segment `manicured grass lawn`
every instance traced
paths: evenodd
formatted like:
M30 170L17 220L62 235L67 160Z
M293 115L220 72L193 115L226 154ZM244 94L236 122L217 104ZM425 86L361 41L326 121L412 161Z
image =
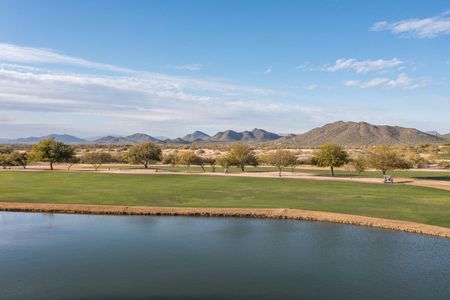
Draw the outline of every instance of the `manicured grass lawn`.
M450 171L428 171L400 170L398 171L391 171L387 173L395 178L405 178L428 179L450 181ZM378 171L367 171L360 174L352 173L348 171L347 170L335 170L335 176L351 177L361 177L378 178L382 179L382 174ZM152 168L156 168L160 170L175 171L204 172L199 166L190 166L189 168L181 166L152 166ZM294 172L306 173L316 175L331 176L330 170L326 169L308 169L299 167L295 169ZM265 172L270 171L274 172L279 170L274 167L261 166L259 167L247 167L245 172ZM123 165L119 166L112 166L111 169L143 169L143 166L129 165ZM229 173L239 173L242 171L238 168L233 167L228 170ZM216 167L216 172L223 172L223 168L219 167ZM208 173L211 170L209 166L205 166L205 169ZM101 169L108 169L108 166L102 166ZM283 171L291 171L288 167Z
M328 181L241 177L180 175L154 175L83 173L70 172L0 172L0 202L63 203L73 203L188 207L228 207L291 208L336 212L413 221L423 223L450 227L450 192L441 190L411 186Z
M401 170L396 171L390 171L386 173L396 178L407 178L424 179L441 180L450 181L450 171L427 171ZM341 170L335 170L335 175L349 177L347 176L359 177L382 178L381 172L377 171L366 171L360 174L355 173L351 174L349 171ZM321 175L330 176L330 170L301 169L301 168L296 171L301 172L314 174Z

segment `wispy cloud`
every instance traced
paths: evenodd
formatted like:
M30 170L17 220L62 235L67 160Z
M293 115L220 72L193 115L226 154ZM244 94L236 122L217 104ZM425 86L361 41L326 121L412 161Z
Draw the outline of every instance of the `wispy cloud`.
M404 36L420 38L434 38L439 36L446 35L450 34L450 10L439 15L431 17L419 19L417 18L403 20L395 22L381 21L374 24L370 29L370 31L389 31L394 34L398 34Z
M409 78L406 74L401 74L393 79L384 77L380 77L372 79L367 81L353 80L348 80L344 81L344 85L353 87L364 88L362 89L371 88L384 88L391 89L395 88L414 89L424 87L428 85L430 81L424 80L417 80Z
M184 64L186 65L177 66L176 69L182 70L193 71L200 71L202 69L202 65L198 64Z
M8 136L26 129L26 134L33 134L28 130L48 130L53 123L56 128L69 128L90 134L100 134L113 131L118 133L147 130L173 136L201 127L207 130L261 126L274 130L291 127L288 120L301 115L303 120L311 122L327 114L322 109L284 102L290 95L267 88L220 81L138 71L93 62L47 50L9 45L0 48L0 115L22 116L22 120L33 119L34 127L3 120L0 129L0 136ZM59 64L58 68L52 68L51 64ZM15 49L18 53L12 53L11 49ZM50 132L38 131L43 134Z
M36 65L44 64L53 65L67 65L115 72L131 72L131 70L107 64L99 63L83 59L62 54L50 49L35 48L19 46L10 44L0 43L0 62L21 63Z
M396 58L389 60L380 59L374 60L365 60L347 59L344 58L336 60L335 65L325 68L326 71L332 72L350 70L354 71L358 73L366 73L372 71L378 71L395 68L400 66L404 64L404 62Z
M314 66L309 62L305 62L297 66L296 67L297 70L308 71L322 71L323 69L323 67L319 66Z
M316 84L310 84L312 85L308 85L306 88L307 90L312 91L317 89L318 85Z
M338 72L339 71L352 71L358 73L366 73L376 71L384 71L392 69L397 70L404 68L407 64L405 62L396 58L390 59L360 60L353 58L341 58L337 59L333 65L325 64L327 65L318 65L314 66L307 62L297 66L296 69L304 71Z
M272 73L273 70L271 66L269 66L264 72L264 74L268 74Z

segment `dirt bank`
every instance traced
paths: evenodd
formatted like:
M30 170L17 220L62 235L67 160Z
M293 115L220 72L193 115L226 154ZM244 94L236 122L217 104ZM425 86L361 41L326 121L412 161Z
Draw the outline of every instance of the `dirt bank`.
M103 214L128 215L153 215L176 216L203 216L208 217L212 216L216 217L220 216L233 217L259 218L290 219L312 221L323 221L336 223L356 225L380 228L450 238L450 228L436 226L404 221L393 220L361 216L336 213L290 209L236 208L186 208L164 207L126 206L100 205L66 204L44 204L22 203L12 203L0 202L0 211L40 212L51 213Z

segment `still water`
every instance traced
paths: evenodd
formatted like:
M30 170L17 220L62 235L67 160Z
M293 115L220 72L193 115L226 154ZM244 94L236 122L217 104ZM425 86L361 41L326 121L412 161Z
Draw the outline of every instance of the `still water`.
M98 216L0 212L0 299L349 299L450 299L450 240L419 235L344 225L315 222L221 218L124 216Z

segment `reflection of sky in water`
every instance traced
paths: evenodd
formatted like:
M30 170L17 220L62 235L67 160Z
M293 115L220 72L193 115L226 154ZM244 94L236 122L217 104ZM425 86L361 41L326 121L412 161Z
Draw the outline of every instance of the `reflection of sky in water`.
M149 296L174 297L184 296L213 298L217 296L255 298L274 298L323 297L370 298L376 286L377 295L393 295L397 297L438 299L449 295L450 291L446 281L450 276L450 241L446 239L347 225L287 220L185 217L113 216L14 213L0 212L0 290L12 296L18 288L22 297L40 295L44 298L58 298L68 293L75 298L121 296L140 298ZM327 289L322 288L323 281L327 283Z

